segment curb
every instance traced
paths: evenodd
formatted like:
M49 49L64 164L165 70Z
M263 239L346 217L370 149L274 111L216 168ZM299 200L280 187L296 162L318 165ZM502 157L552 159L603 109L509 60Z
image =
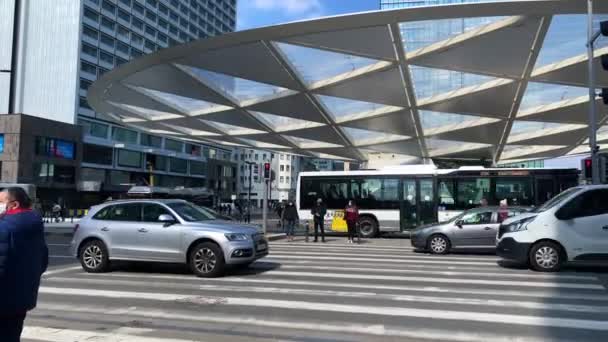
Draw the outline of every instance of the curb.
M280 233L276 234L268 234L266 235L266 239L269 241L273 241L280 240L286 238L286 234L284 233Z

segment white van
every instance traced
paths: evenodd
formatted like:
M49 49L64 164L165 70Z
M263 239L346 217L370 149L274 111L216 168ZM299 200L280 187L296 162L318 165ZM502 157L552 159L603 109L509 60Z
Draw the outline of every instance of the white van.
M502 258L528 264L534 270L546 272L556 272L565 262L579 262L608 264L608 185L591 185L571 188L564 191L534 211L514 217L503 222L499 228L497 238L497 254Z

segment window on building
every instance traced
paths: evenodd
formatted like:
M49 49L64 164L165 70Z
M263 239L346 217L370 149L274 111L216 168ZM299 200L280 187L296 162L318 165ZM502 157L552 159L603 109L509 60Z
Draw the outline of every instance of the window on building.
M290 176L286 176L286 183L289 184L290 184Z
M207 167L206 163L197 161L190 161L190 174L193 175L206 175Z
M162 148L162 138L160 137L143 133L142 132L140 140L141 138L140 144L144 146L146 146L158 148Z
M99 74L100 76L108 72L109 70L102 67L99 67Z
M144 14L144 7L136 2L134 2L132 8L134 12L139 14L143 16Z
M80 89L86 91L92 84L92 82L84 79L80 79Z
M151 6L149 7L156 8L158 5L158 1L156 0L146 0L146 5Z
M284 183L284 176L280 176L280 183Z
M146 11L146 19L147 19L155 23L156 23L157 18L156 13L155 15L153 11Z
M290 170L290 165L286 165L286 171L289 172Z
M91 45L86 43L82 43L81 49L83 53L84 53L95 58L97 58L98 54L98 52L97 48Z
M129 46L126 44L121 42L117 42L117 46L116 47L117 51L121 52L127 55L129 55Z
M99 20L99 14L96 12L86 7L85 6L84 13L84 17L85 17L96 22L100 21Z
M188 154L196 156L201 156L202 152L201 151L201 146L192 144L186 144L185 147L185 153Z
M209 149L209 158L216 159L217 155L217 153L216 149Z
M80 171L80 180L83 181L92 181L96 182L101 183L105 182L106 178L106 170L103 169L91 168L82 167Z
M161 4L163 3L159 4L159 12L163 14L168 15L169 11L169 8L163 4Z
M146 154L146 169L149 169L151 166L153 170L158 171L167 171L168 161L168 157L152 154Z
M132 18L132 26L137 29L141 31L145 30L144 29L144 22L136 18Z
M119 127L113 127L112 130L112 138L117 141L132 144L137 144L138 136L138 132Z
M184 145L182 142L175 140L169 139L165 139L165 149L177 152L183 152Z
M159 19L158 24L159 27L165 30L168 30L169 25L168 22L162 19Z
M149 49L150 50L154 50L156 49L156 45L151 41L147 39L145 41L145 48Z
M131 0L120 0L118 1L126 6L131 7Z
M87 99L84 97L80 97L79 100L79 106L86 109L91 110L92 110L92 108L88 103Z
M135 58L139 57L143 55L143 52L134 48L131 48L131 58Z
M281 154L280 157L281 160L284 160L285 156L286 155Z
M159 32L157 35L158 39L161 43L168 44L168 37L166 35L162 34Z
M95 40L98 40L99 38L99 32L95 29L89 26L85 25L83 27L83 34L86 36Z
M119 149L118 152L117 165L123 167L138 168L142 168L142 154L139 152L121 149Z
M113 67L114 63L114 56L110 54L103 51L101 51L100 54L100 60L101 60L112 65Z
M284 172L285 170L285 166L284 165L280 165L280 172Z
M116 65L119 66L128 62L127 60L119 57L116 57Z
M121 9L118 9L118 18L123 20L124 22L129 23L131 22L131 17L129 13Z
M182 173L183 174L187 173L187 160L183 159L174 158L170 158L170 172L178 173Z
M101 36L101 42L106 45L112 49L114 48L114 42L115 42L114 38L113 38L108 35L102 33Z
M126 28L123 26L119 25L118 28L118 37L127 41L131 40L130 39L130 31Z
M156 37L156 30L150 26L146 25L145 29L145 33L153 37Z
M111 166L113 163L113 148L109 147L102 146L89 144L83 144L83 162L88 163Z
M259 158L259 156L256 152L255 157L256 162Z
M132 33L131 37L132 41L132 44L140 46L143 45L144 39L144 38L136 34Z
M116 8L116 6L110 2L106 0L104 0L102 3L102 9L107 11L113 14L115 14Z
M101 25L107 29L112 31L113 32L115 31L116 25L114 22L102 16Z

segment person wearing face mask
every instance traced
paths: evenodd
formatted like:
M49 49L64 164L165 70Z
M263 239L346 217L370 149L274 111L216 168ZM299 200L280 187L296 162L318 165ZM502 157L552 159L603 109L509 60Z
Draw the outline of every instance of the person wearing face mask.
M31 201L25 191L18 187L12 187L0 192L0 207L4 207L5 211L0 220L0 338L3 342L19 342L26 314L36 306L41 276L45 272L48 265L48 248L45 241L43 224L41 216L31 209Z
M294 241L295 227L299 218L298 212L293 202L294 201L289 201L283 212L283 219L286 225L286 229L287 241Z
M357 230L356 225L359 218L359 213L358 208L355 204L353 200L349 200L347 207L345 209L345 218L347 223L348 231L348 243L353 243L355 235Z

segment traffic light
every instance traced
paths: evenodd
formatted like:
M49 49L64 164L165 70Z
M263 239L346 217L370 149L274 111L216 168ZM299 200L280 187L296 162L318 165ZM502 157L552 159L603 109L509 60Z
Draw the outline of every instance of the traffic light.
M269 163L264 163L264 173L263 175L265 180L270 180L271 176L271 164Z
M583 174L585 179L591 179L592 177L592 159L590 158L586 158L582 160L582 168Z

